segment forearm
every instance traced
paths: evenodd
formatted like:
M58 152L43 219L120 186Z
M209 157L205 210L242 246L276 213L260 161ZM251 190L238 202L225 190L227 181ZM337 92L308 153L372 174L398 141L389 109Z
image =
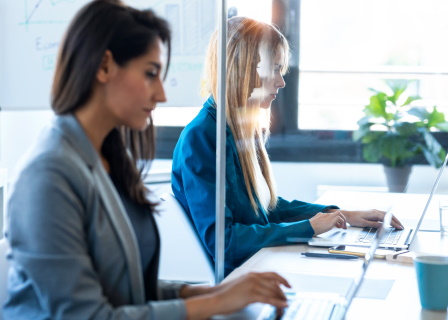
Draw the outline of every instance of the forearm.
M197 296L211 293L215 291L215 287L206 286L194 285L185 285L181 290L179 294L180 294L180 298L184 299Z
M348 223L352 226L361 227L367 227L378 228L380 227L386 213L387 212L379 210L373 209L368 210L339 210L345 218ZM391 223L392 227L400 229L404 228L400 221L395 217L393 217ZM334 209L331 209L326 212L338 211Z
M211 294L206 294L199 296L189 298L185 301L187 317L188 320L194 320L207 319L216 314L221 313L221 305L219 300L215 294L209 293Z
M336 211L340 211L347 219L348 220L350 220L352 218L353 214L356 214L356 211L351 210L333 209L328 209L323 212L325 213L332 213Z

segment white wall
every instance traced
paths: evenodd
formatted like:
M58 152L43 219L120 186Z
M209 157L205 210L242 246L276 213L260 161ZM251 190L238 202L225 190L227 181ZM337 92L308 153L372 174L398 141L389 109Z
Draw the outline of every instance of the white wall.
M7 168L10 173L21 156L37 137L37 136L43 127L50 122L53 117L53 112L49 110L39 110L35 111L0 111L0 168Z
M353 164L331 163L306 163L274 162L273 167L278 189L278 194L289 200L296 199L307 201L314 201L317 196L317 185L350 186L363 186L384 187L386 184L382 166L377 164ZM10 172L20 157L36 138L43 126L51 121L53 115L51 110L41 110L37 111L0 111L0 168L7 168ZM408 192L424 193L429 192L438 170L426 165L418 165L413 167ZM153 165L153 170L171 170L171 160L156 160ZM440 191L448 189L448 178L442 179ZM162 187L159 192L165 192L168 188Z
M341 186L382 187L386 188L386 180L382 165L376 164L353 164L331 163L296 163L274 162L273 167L278 189L278 194L289 200L296 199L307 201L314 201L317 197L317 186L322 185ZM427 165L415 165L412 169L407 192L412 193L426 193L430 191L437 175L438 170ZM439 193L448 190L448 174L445 174L442 178L438 191Z

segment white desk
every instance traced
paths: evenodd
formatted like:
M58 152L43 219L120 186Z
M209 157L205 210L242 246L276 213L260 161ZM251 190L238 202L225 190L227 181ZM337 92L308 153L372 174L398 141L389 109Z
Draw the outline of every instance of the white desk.
M446 312L429 312L421 309L418 293L415 271L412 264L406 264L375 260L370 266L366 276L366 281L359 295L364 297L355 298L347 315L347 319L448 319ZM307 280L317 279L317 276L321 276L328 280L328 286L317 281L315 291L333 291L338 290L338 282L331 281L338 278L351 278L355 272L359 272L362 260L342 260L302 257L299 252L327 252L326 248L317 248L304 245L287 246L266 248L261 250L228 276L225 280L234 278L251 271L276 271L287 279L300 292L301 285L311 287ZM427 195L364 193L342 192L338 191L334 192L326 192L317 202L327 204L334 203L345 209L386 208L393 203L397 206L404 208L408 216L399 218L415 218L422 209L427 199ZM439 232L419 232L411 247L412 251L423 253L441 253L448 254L448 239L441 236ZM384 299L376 299L368 297L373 285L384 282L392 284L390 290L382 290L387 293ZM253 305L232 318L253 318L252 310L260 306ZM430 221L437 218L437 201L431 201L436 207L435 211L428 211L426 220Z

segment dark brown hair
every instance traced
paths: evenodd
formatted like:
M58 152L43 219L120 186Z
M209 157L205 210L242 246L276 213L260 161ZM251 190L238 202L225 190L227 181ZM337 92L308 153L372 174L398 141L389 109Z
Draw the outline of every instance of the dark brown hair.
M94 0L83 7L72 20L67 30L60 49L52 88L51 101L52 108L56 114L65 114L72 113L82 106L90 99L95 78L106 50L110 50L116 63L122 67L129 61L142 55L159 39L167 45L168 52L167 63L167 70L169 65L171 36L168 24L165 20L159 17L151 10L138 10L127 6L118 0ZM106 138L103 144L101 152L110 164L111 176L124 192L133 200L154 210L155 204L147 199L148 191L145 187L141 178L141 173L150 163L154 156L155 148L154 127L150 118L150 123L144 131L138 131L123 127L113 129Z

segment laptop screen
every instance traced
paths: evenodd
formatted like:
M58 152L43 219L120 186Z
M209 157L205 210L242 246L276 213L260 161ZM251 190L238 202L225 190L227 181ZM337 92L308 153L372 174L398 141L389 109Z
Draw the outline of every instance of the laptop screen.
M448 154L447 154L443 163L439 170L439 172L432 188L422 214L415 229L412 234L409 243L410 245L413 241L418 231L427 212L429 206L431 202L432 198L436 191L440 181L442 175L447 164L448 158Z
M367 270L370 264L374 260L374 255L379 246L381 238L383 237L390 226L393 214L392 211L392 207L386 212L383 223L381 227L378 231L373 238L371 243L370 250L365 254L364 261L362 267L362 271L354 280L347 293L346 297L346 301L347 305L346 306L344 316L347 311L353 299L356 295L360 288L364 278Z

